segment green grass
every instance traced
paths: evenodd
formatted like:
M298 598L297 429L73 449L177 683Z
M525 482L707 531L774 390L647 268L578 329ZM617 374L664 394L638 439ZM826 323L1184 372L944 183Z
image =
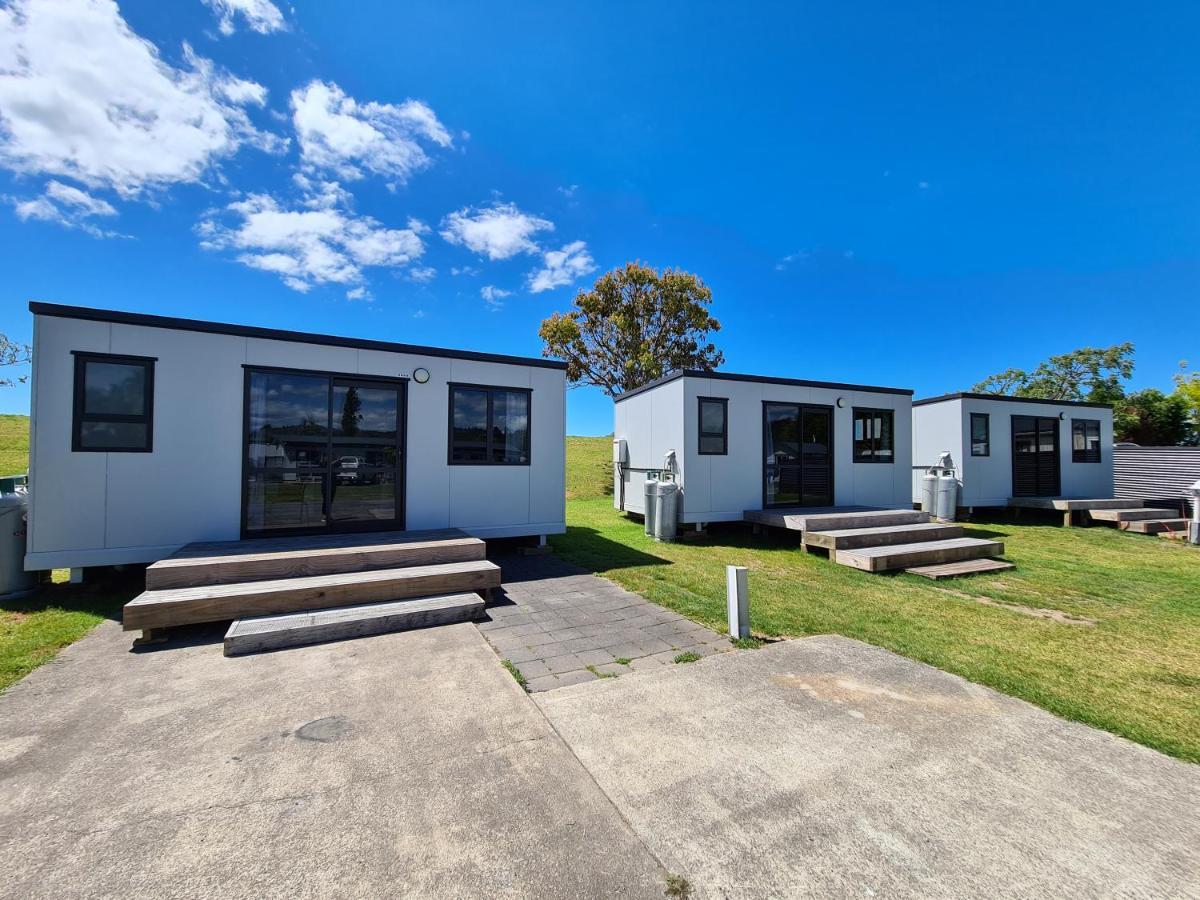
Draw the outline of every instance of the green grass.
M0 476L26 473L28 466L29 434L29 421L28 416L0 414Z
M566 442L566 496L568 500L579 499L590 499L612 496L613 490L611 459L612 448L611 437L567 437ZM602 447L603 453L596 452Z
M516 665L506 658L501 660L503 666L523 689L528 690L527 680Z
M751 624L759 636L795 636L836 633L878 645L1034 703L1061 716L1100 727L1181 758L1200 763L1200 549L1102 527L1065 529L1056 524L1016 524L1003 518L970 524L968 535L1002 538L1015 570L940 583L909 575L869 575L799 551L794 535L776 534L758 539L741 527L711 527L707 538L665 545L646 538L640 524L615 512L598 482L590 490L575 476L579 498L567 502L568 533L551 539L558 554L605 576L659 604L724 631L726 564L749 566ZM572 460L587 472L607 471L611 440L575 438ZM1094 626L1063 623L1016 612L1012 609L1054 610L1095 622Z
M688 652L683 652L674 657L674 662L678 664L692 663L700 660L701 656L695 652L687 651Z

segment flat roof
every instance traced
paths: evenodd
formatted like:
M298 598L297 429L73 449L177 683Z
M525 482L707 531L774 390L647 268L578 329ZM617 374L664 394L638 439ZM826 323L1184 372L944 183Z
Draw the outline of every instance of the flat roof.
M523 357L347 337L145 314L72 306L34 301L29 303L30 312L37 315L214 334L390 352L565 370L567 366L563 361L534 357Z
M1058 400L1039 398L1029 398L1006 395L966 392L957 392L913 401L913 406L917 406L962 399L974 399L1005 402L1042 404L1047 405L1087 407L1094 408L1113 409L1111 404L1071 400Z
M688 377L806 387L810 387L892 394L911 396L914 392L908 389L835 382L753 375L700 370L680 370L668 374L646 384L613 397L615 403L679 379Z

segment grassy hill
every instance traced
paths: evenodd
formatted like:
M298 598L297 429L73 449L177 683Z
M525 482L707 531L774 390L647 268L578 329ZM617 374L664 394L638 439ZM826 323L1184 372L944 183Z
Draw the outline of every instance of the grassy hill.
M611 497L613 492L612 473L612 437L566 437L566 496L568 500L584 500Z
M0 476L26 473L28 465L29 435L29 419L27 415L0 415Z

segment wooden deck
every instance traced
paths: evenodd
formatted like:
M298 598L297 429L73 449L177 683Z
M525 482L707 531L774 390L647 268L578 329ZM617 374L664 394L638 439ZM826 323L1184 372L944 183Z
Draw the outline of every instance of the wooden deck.
M911 509L893 509L859 506L838 507L793 507L746 510L743 515L744 520L753 524L805 532L857 528L865 528L922 523L930 521L928 515Z
M1052 510L1063 512L1071 511L1142 508L1144 504L1136 501L1125 499L1048 498L1038 497L1015 497L1008 500L1008 506L1012 508L1026 508Z

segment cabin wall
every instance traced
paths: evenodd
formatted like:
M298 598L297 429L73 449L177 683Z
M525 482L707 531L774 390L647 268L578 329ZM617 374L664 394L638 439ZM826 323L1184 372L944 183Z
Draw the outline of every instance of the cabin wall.
M565 372L556 369L274 340L40 315L35 317L35 357L31 417L31 510L26 566L29 570L154 561L195 540L238 540L241 530L244 364L398 378L422 366L432 373L427 384L408 383L405 497L406 527L412 530L455 526L485 538L556 533L565 531ZM152 453L72 452L74 350L156 357ZM448 382L531 388L531 464L527 466L449 466L448 461Z
M683 383L681 378L614 404L614 439L624 438L627 442L629 457L628 465L618 478L614 475L614 508L644 515L645 500L644 491L647 470L663 469L664 457L668 450L676 450L680 481L686 465L682 408L683 400Z
M936 464L941 454L947 451L951 453L953 462L961 475L970 463L965 454L969 451L965 422L970 419L962 414L961 400L949 400L941 403L914 406L912 410L912 461L911 498L913 503L919 504L921 500L921 479L928 468Z

